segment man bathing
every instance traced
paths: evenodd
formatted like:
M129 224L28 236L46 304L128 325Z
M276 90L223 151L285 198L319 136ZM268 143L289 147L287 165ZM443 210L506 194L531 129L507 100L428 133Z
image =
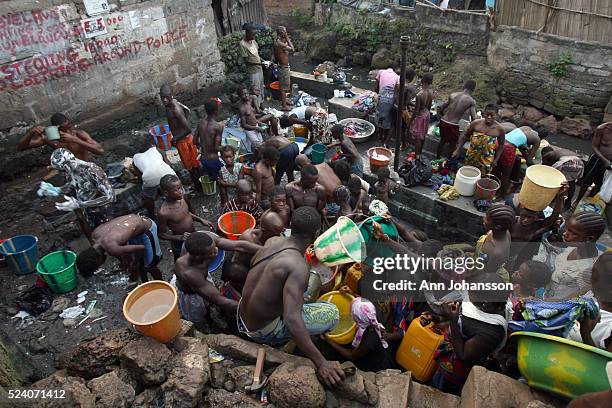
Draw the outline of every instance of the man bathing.
M344 126L336 123L331 130L331 134L333 139L338 141L329 145L328 144L328 149L338 146L340 146L342 157L351 165L351 173L361 177L363 176L363 169L364 167L362 158L352 140L344 134Z
M440 131L440 142L437 148L436 158L438 159L442 156L445 145L449 145L451 154L455 151L460 135L459 121L463 118L465 114L469 111L470 118L470 122L477 119L476 107L476 103L472 96L476 86L476 82L470 79L465 82L463 91L452 93L449 97L448 101L439 108L442 116L439 127Z
M77 256L76 263L79 272L85 276L90 276L105 262L107 254L114 256L121 260L123 264L127 266L130 273L130 281L136 281L140 275L141 282L148 282L148 273L156 280L162 280L162 275L157 266L162 257L162 253L159 243L156 224L151 219L137 215L132 214L116 218L96 228L92 234L92 247L83 251Z
M188 112L186 112L184 106L174 99L172 88L168 85L163 85L160 89L160 98L165 109L169 127L173 137L172 142L178 151L184 168L189 171L195 189L200 189L199 176L200 170L200 163L198 160L198 151L194 142L190 124L187 118Z
M31 149L43 146L48 145L55 149L60 148L65 148L74 154L76 158L85 161L90 161L90 153L97 155L104 155L104 150L101 145L97 142L86 132L82 130L77 130L75 125L64 115L60 113L56 113L51 116L50 122L52 126L57 126L59 129L60 139L55 141L49 141L45 134L45 127L40 125L33 128L24 135L17 144L17 149L22 150Z
M309 206L321 211L323 210L326 200L326 193L324 187L317 182L318 178L318 172L315 166L310 164L302 167L300 180L287 184L285 188L291 211L292 211L303 206Z
M252 266L245 283L237 313L238 329L252 340L262 344L278 345L293 339L297 346L314 364L321 379L328 385L336 385L343 380L344 374L336 362L327 361L313 343L310 337L324 333L332 329L339 322L339 312L335 305L325 302L303 304L303 295L308 286L309 268L303 257L307 247L315 241L321 227L321 217L315 208L301 207L293 213L291 221L292 236L288 238L270 238L261 250L253 257Z
M211 229L214 229L214 224L190 212L190 210L184 198L184 188L179 178L175 175L165 175L160 181L160 187L165 200L162 204L158 214L159 230L159 238L171 241L170 242L175 262L180 255L183 244L188 235L196 230L192 222L197 221Z
M247 139L246 142L246 149L250 152L258 148L263 142L263 135L266 131L269 125L276 120L274 116L270 114L257 118L255 109L253 107L250 96L246 88L243 87L238 90L238 95L240 98L239 113L241 126L245 131ZM276 126L272 126L273 130Z
M265 146L261 152L261 158L255 166L254 177L256 185L256 198L257 202L268 199L268 197L275 185L275 167L279 160L280 154L276 148L272 146Z

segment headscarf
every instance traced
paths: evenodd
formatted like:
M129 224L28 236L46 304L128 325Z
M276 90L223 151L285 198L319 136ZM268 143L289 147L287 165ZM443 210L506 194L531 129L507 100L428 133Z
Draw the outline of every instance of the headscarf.
M355 347L355 348L359 346L362 340L363 334L368 327L373 326L382 344L383 348L387 348L388 346L387 342L383 339L382 333L386 328L377 320L375 307L369 300L359 297L352 300L351 303L350 311L352 319L357 323L357 331L351 346Z
M64 148L58 148L52 152L51 156L50 161L51 166L56 169L61 171L68 172L72 169L74 169L78 163L79 160L75 157L73 153L68 150Z

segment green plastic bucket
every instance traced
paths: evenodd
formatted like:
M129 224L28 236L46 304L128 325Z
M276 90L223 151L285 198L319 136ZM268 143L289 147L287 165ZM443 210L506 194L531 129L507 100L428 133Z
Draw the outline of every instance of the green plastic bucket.
M317 143L312 146L311 159L312 164L320 164L324 162L325 156L327 149L326 145L325 145L321 143Z
M76 253L66 250L59 250L51 253L42 258L38 263L36 267L37 271L42 277L54 293L65 293L73 290L77 286L78 280L77 269L75 264L76 260Z
M359 229L355 223L347 217L341 216L335 224L317 238L313 245L316 257L318 261L328 266L332 266L344 264L352 262L362 262L365 257L365 242Z
M201 184L204 196L205 195L215 195L216 193L216 182L211 180L210 179L208 175L202 175L199 180Z

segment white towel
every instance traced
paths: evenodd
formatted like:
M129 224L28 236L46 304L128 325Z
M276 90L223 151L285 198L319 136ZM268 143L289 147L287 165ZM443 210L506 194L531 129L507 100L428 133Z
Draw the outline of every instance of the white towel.
M482 311L475 306L470 302L463 302L461 306L461 315L486 323L494 325L501 325L504 329L504 338L500 345L493 352L496 353L502 349L505 345L507 337L507 333L508 323L504 317L500 315L496 314L490 314Z

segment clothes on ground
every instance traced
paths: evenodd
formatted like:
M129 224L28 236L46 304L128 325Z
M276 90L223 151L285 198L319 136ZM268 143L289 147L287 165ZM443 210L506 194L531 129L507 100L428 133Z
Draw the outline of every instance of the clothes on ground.
M440 119L439 128L441 140L441 143L456 143L460 136L460 129L459 124L454 123L446 121L444 119Z
M145 269L150 269L156 266L162 258L163 255L161 249L157 232L157 224L152 220L147 218L151 224L149 230L142 234L129 240L127 244L134 245L143 245L145 249L144 252L144 256L143 260Z
M592 154L589 159L584 169L584 174L582 178L579 183L585 188L587 188L594 184L597 186L601 186L603 182L603 178L606 170L605 165L602 159L597 154Z
M497 138L480 132L475 131L472 135L470 141L470 145L467 151L466 157L464 164L476 167L480 170L482 174L489 174L491 171L496 152L497 144Z
M578 180L583 177L584 169L584 163L579 157L575 156L563 156L556 162L551 166L563 173L566 178L567 182Z
M201 163L204 171L208 176L211 181L217 181L219 176L220 170L225 167L223 162L219 158L211 160L202 159Z
M263 143L263 137L261 133L257 131L251 130L245 130L246 138L245 143L245 147L248 153L252 152L253 149Z
M301 120L305 120L306 111L308 107L309 106L304 105L292 109L289 113L290 117L292 115L296 115L297 118Z
M247 41L243 39L239 42L240 53L243 59L248 63L246 67L246 72L249 74L256 74L262 72L261 65L252 65L255 64L261 64L261 59L258 53L258 45L255 40Z
M305 303L302 307L302 317L305 326L310 336L316 336L332 330L339 321L339 312L337 308L334 304L326 302ZM238 329L240 332L246 335L252 340L258 343L272 345L279 345L288 342L292 337L281 316L278 317L262 328L258 330L251 331L247 327L240 316L240 305L239 305L236 317Z
M279 64L279 73L278 78L280 85L281 90L285 92L289 92L291 90L291 86L290 67L288 66L280 66Z
M388 85L381 89L378 96L378 102L376 108L376 122L380 128L387 130L391 128L393 123L392 110L393 106L395 102L395 86Z
M193 137L190 133L189 135L181 139L177 142L175 144L184 167L187 171L200 167L200 163L198 160L198 151L196 146L193 141Z
M312 126L312 134L314 141L319 143L328 144L332 141L329 122L329 118L328 114L326 110L322 108L317 108L316 112L313 113L310 119L310 122Z
M235 162L233 165L232 172L230 172L224 164L220 170L220 174L224 181L228 183L236 183L238 180L241 169L242 171L243 164L239 162ZM233 197L235 195L236 187L226 187L226 192Z
M394 88L399 85L400 81L400 77L393 68L388 68L384 70L379 70L376 75L376 80L378 81L379 87L381 90L387 87Z
M552 245L547 239L543 239L540 251L534 259L545 263L552 271L551 281L546 288L545 294L545 298L550 299L567 299L578 295L587 293L591 287L590 280L592 267L597 257L584 259L572 260L568 259L569 255L577 248L573 247L562 248Z
M502 153L499 160L499 164L503 166L513 166L516 158L516 146L510 143L506 142L504 145Z
M356 110L363 113L368 113L373 111L376 107L376 94L372 91L366 91L361 94L353 104L352 109Z
M506 132L505 139L506 143L510 143L513 145L517 148L518 148L522 146L527 146L527 137L523 131L519 128L517 128L507 133Z
M428 110L414 116L412 124L411 131L413 137L418 140L425 140L428 130L430 118L430 113Z
M242 211L246 212L250 214L258 221L263 213L262 209L255 199L250 199L246 204L239 203L236 198L227 202L224 206L222 210L223 214L228 212L235 211Z
M612 336L612 312L601 309L599 312L601 317L600 321L596 324L594 328L591 332L591 338L598 347L605 350L607 348L605 341ZM569 334L568 338L575 341L583 342L580 332L580 323L576 321Z
M295 159L299 154L299 146L295 143L291 143L283 148L280 152L280 156L276 166L276 173L281 175L287 172L293 172L295 167Z
M152 147L143 153L134 154L133 159L133 165L142 173L143 189L148 188L153 188L157 189L159 186L159 182L162 177L169 174L176 175L175 171L164 161L162 156L156 147Z
M508 327L513 331L524 331L542 333L566 338L574 325L574 322L583 316L593 318L599 313L599 307L595 299L586 297L581 297L571 300L551 302L531 300L524 301L524 309L520 314L523 320L511 320Z

